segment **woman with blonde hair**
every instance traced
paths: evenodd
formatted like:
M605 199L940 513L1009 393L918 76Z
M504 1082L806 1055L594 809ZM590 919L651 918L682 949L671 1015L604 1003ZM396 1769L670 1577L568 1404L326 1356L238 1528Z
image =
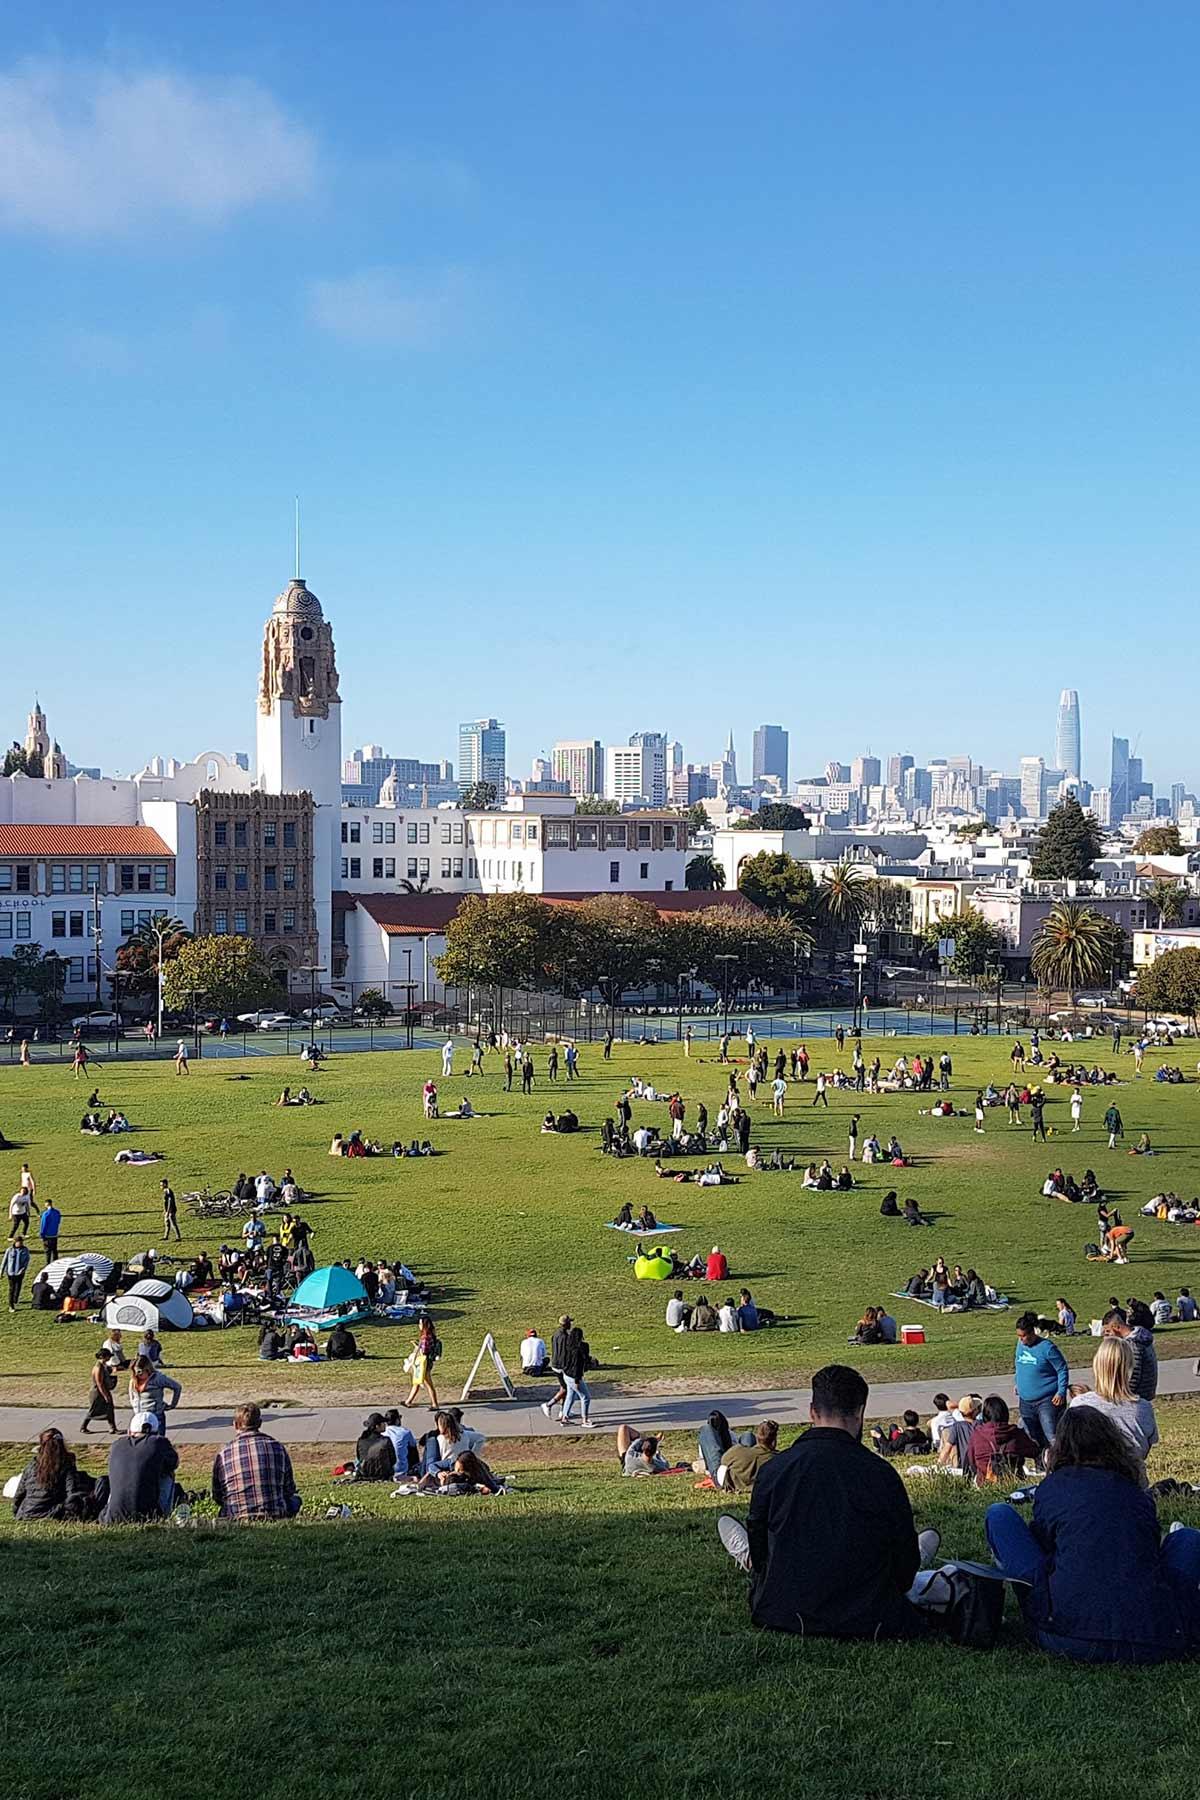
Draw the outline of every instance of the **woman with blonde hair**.
M1147 1484L1145 1461L1150 1449L1159 1441L1153 1403L1137 1396L1132 1389L1133 1351L1127 1338L1107 1337L1101 1339L1093 1360L1094 1389L1077 1395L1068 1402L1071 1408L1087 1406L1102 1412L1120 1432L1138 1461L1143 1486Z

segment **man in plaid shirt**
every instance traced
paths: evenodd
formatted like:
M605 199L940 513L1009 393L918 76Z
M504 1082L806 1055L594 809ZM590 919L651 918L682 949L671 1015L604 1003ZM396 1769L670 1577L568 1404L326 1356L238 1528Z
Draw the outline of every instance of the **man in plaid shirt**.
M237 1409L233 1422L238 1436L218 1453L213 1464L212 1491L222 1517L236 1520L283 1519L296 1515L302 1503L296 1490L290 1457L282 1444L261 1431L262 1415L258 1404L248 1402Z

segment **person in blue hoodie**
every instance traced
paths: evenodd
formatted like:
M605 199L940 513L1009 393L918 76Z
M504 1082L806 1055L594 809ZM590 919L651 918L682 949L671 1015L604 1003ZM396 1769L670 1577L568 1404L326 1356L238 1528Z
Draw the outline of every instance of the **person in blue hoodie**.
M1021 1584L1019 1598L1026 1623L1041 1649L1084 1662L1155 1663L1194 1654L1200 1647L1200 1531L1175 1527L1162 1539L1153 1498L1140 1487L1138 1465L1130 1446L1110 1420L1094 1408L1070 1408L1062 1418L1049 1459L1050 1471L1036 1491L1030 1525L1008 1502L992 1505L986 1515L986 1533L994 1557L1007 1578Z
M1043 1451L1048 1450L1054 1441L1058 1425L1067 1402L1069 1367L1054 1342L1039 1335L1037 1314L1029 1310L1018 1319L1014 1371L1021 1426Z

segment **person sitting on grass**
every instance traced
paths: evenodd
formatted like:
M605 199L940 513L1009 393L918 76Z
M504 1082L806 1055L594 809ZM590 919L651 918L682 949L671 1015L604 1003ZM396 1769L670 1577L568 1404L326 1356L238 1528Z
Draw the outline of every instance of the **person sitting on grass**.
M436 1413L434 1431L425 1435L420 1443L423 1472L450 1470L458 1457L468 1451L478 1454L483 1450L486 1440L482 1433L463 1423L461 1408L456 1407Z
M898 1196L896 1190L889 1190L885 1195L879 1207L880 1216L886 1218L898 1218L903 1216L898 1201Z
M177 1500L175 1474L179 1461L177 1451L160 1431L158 1421L153 1412L134 1413L124 1437L119 1437L110 1450L107 1469L107 1488L99 1518L101 1525L138 1524L169 1516Z
M1145 1469L1146 1458L1159 1439L1153 1403L1136 1395L1133 1388L1134 1351L1130 1339L1104 1335L1100 1341L1092 1363L1094 1391L1086 1389L1074 1394L1068 1403L1068 1410L1081 1406L1090 1406L1103 1413L1125 1437L1140 1466L1142 1486L1148 1485Z
M924 1215L915 1200L911 1196L904 1201L903 1214L906 1223L912 1226L932 1225L934 1221Z
M436 1494L441 1497L459 1498L475 1495L492 1496L505 1492L504 1485L478 1456L470 1451L465 1451L456 1459L452 1468L425 1473L416 1485L417 1491Z
M883 1343L883 1334L878 1322L878 1313L876 1308L868 1306L856 1327L850 1342L859 1345L873 1345Z
M636 1221L636 1230L645 1233L651 1233L659 1230L659 1223L656 1216L647 1204L643 1203L639 1210Z
M385 1430L384 1416L376 1410L364 1420L362 1431L356 1443L354 1477L355 1481L392 1481L396 1471L396 1456L395 1445Z
M854 1185L853 1177L848 1167L843 1165L835 1180L835 1186L838 1191L849 1191L853 1189Z
M1156 1663L1193 1654L1200 1645L1200 1531L1176 1526L1162 1538L1153 1498L1141 1488L1136 1458L1118 1428L1095 1407L1072 1406L1063 1418L1048 1459L1048 1473L1036 1491L1029 1523L1008 1503L991 1505L984 1519L990 1550L1006 1578L1020 1584L1018 1596L1027 1628L1041 1650L1087 1663Z
M1040 1447L1022 1427L1011 1422L1008 1405L1002 1397L992 1394L985 1399L980 1423L970 1437L962 1466L965 1473L981 1485L992 1482L1023 1478L1025 1459L1038 1460Z
M258 1360L278 1360L285 1355L283 1334L277 1322L269 1320L261 1328L258 1339Z
M67 1448L62 1432L50 1426L41 1432L36 1449L19 1476L13 1500L13 1517L16 1522L69 1521L81 1522L91 1517L91 1502L95 1484L91 1476L78 1469L74 1453Z
M698 1435L697 1457L692 1463L693 1473L707 1476L715 1484L717 1472L722 1457L735 1441L726 1414L715 1409L708 1416ZM737 1442L745 1442L748 1438L742 1437Z
M618 1461L624 1475L630 1477L658 1474L665 1471L669 1466L665 1458L660 1455L660 1437L639 1434L629 1425L620 1425L616 1435Z
M761 1470L778 1452L778 1422L766 1419L756 1427L752 1443L747 1444L740 1442L733 1444L722 1454L715 1480L718 1487L727 1492L751 1492Z
M909 1409L902 1414L902 1425L874 1426L870 1433L872 1444L879 1454L890 1457L905 1455L928 1455L933 1447L929 1434L921 1428L919 1415L915 1410Z
M688 1326L689 1330L695 1332L718 1331L719 1323L717 1313L706 1296L701 1294L692 1311Z
M291 1518L300 1511L302 1501L296 1489L290 1456L283 1445L261 1430L262 1416L259 1405L249 1401L238 1408L234 1416L235 1439L219 1451L212 1466L212 1493L223 1519L243 1521Z
M746 1524L725 1514L717 1521L721 1543L751 1578L750 1616L757 1627L810 1636L874 1640L922 1635L920 1569L931 1561L941 1540L936 1532L917 1534L908 1497L898 1473L861 1444L868 1385L855 1369L831 1364L813 1375L809 1429L786 1451L771 1459L756 1477Z
M339 1321L332 1329L326 1348L326 1360L350 1360L361 1359L366 1356L366 1352L358 1347L355 1337L344 1322Z

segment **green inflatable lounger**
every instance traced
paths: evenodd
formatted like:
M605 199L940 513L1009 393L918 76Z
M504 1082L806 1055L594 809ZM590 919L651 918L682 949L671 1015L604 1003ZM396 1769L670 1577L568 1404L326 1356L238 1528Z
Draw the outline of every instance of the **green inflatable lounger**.
M637 1280L666 1280L674 1277L675 1271L674 1259L665 1253L654 1251L640 1253L634 1261L634 1273Z

